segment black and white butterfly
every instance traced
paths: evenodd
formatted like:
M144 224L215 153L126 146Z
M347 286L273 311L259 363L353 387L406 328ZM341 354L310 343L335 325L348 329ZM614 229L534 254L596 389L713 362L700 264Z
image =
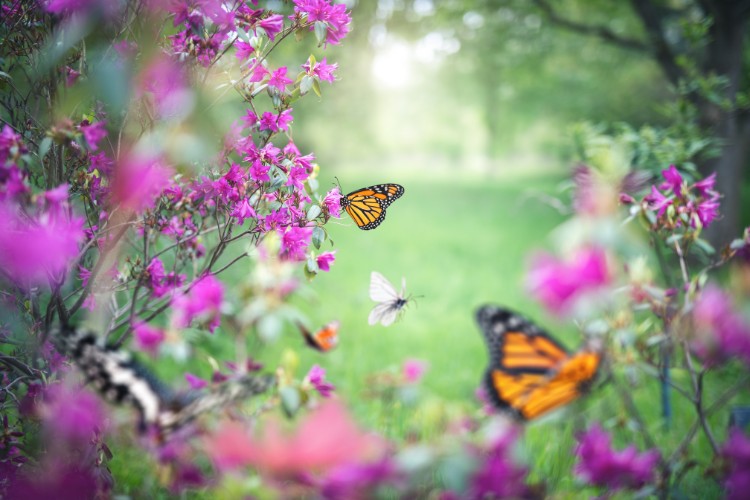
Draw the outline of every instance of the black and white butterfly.
M204 413L264 392L274 383L274 376L268 375L248 374L225 382L207 391L176 392L161 381L136 360L129 351L100 344L101 337L91 331L63 327L61 331L53 333L53 338L59 351L71 358L79 368L88 382L109 402L117 404L128 404L134 407L139 415L138 431L143 432L153 428L163 437Z
M371 279L369 291L371 299L378 303L371 311L368 318L368 324L373 325L379 322L384 326L388 326L394 323L411 299L405 295L406 291L406 287L405 278L402 278L402 284L401 291L397 292L394 286L380 273L373 271L371 274Z

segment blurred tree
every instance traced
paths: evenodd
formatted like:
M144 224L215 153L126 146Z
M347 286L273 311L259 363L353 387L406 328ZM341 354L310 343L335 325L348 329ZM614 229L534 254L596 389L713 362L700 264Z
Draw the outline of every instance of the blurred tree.
M607 22L595 23L590 20L606 14L614 2L595 2L533 0L533 4L543 13L548 21L567 30L598 37L606 42L628 50L650 55L658 64L666 78L695 109L698 122L706 131L715 135L720 141L721 154L716 158L705 161L701 168L706 173L717 171L718 190L726 194L722 204L723 217L716 225L712 240L722 243L739 234L741 221L743 169L750 161L750 74L748 70L750 55L750 33L747 28L750 15L750 0L629 0L629 6L642 24L642 33L626 34ZM489 0L488 4L498 8L514 3L506 0ZM580 9L585 2L587 9Z

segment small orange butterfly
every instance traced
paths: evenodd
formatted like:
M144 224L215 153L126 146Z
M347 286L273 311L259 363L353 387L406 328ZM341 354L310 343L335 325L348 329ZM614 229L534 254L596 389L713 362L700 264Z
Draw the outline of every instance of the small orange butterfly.
M397 199L403 195L404 189L401 185L395 184L381 184L359 189L341 197L340 202L341 207L345 210L361 230L367 230L374 229L382 223L386 215L386 208Z
M339 321L332 321L315 332L312 333L300 323L297 324L307 344L311 347L322 352L328 352L337 346L339 341L338 332L340 324Z
M524 317L501 307L487 305L477 309L476 319L483 333L490 355L490 365L485 374L484 385L491 402L499 409L509 411L522 420L531 420L571 402L583 395L593 384L602 360L602 353L593 349L585 348L571 354L564 347L542 330Z

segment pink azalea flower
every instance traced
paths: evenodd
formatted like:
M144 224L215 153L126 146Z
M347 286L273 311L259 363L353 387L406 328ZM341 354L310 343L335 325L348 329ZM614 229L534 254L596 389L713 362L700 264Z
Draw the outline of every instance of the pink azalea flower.
M267 182L271 180L268 174L270 169L270 165L265 164L259 159L254 161L252 165L249 170L250 178L258 182Z
M671 188L673 194L679 197L682 197L682 189L683 179L679 172L674 165L670 165L669 169L662 171L662 174L666 181L660 185L659 189L663 190L666 189Z
M256 114L251 109L247 109L245 115L240 119L245 123L246 127L252 128L259 122L258 118Z
M548 309L557 314L565 313L582 294L596 290L609 284L612 278L608 268L606 254L603 249L593 247L579 250L569 261L562 261L549 254L539 254L532 259L531 268L527 276L527 286L532 294Z
M250 83L262 81L269 73L268 69L261 63L253 59L249 64L253 65L251 74L248 80Z
M284 260L299 261L304 261L306 258L306 252L309 245L313 229L305 227L289 227L282 231L281 237L282 239L280 251L280 255Z
M479 466L472 476L470 484L471 498L481 499L486 498L525 498L527 494L526 478L528 471L523 467L517 464L514 458L514 449L518 434L517 430L513 428L507 428L491 438L489 449L477 457L480 462Z
M297 167L293 167L288 171L286 186L293 186L296 190L300 192L304 191L304 182L309 176L307 171L305 168Z
M380 485L388 485L392 487L405 479L403 473L398 470L394 462L387 457L379 461L364 463L349 463L338 466L329 472L322 481L320 492L323 498L334 500L377 498L376 488Z
M259 22L258 26L263 29L271 41L275 41L275 37L283 28L283 23L284 17L279 14L273 14L262 20Z
M166 336L163 330L151 326L143 322L139 322L134 325L133 333L136 345L139 349L147 352L152 355L156 354L161 344L165 339Z
M65 210L47 211L36 217L23 216L11 205L0 203L0 269L18 285L25 288L35 285L51 284L58 287L72 261L78 256L80 245L84 239L83 218L68 218Z
M331 4L329 0L294 0L295 6L295 12L306 14L308 22L313 23L318 22L322 22L326 23L327 27L326 43L337 44L347 35L350 30L350 26L351 19L347 12L345 4ZM310 30L315 28L311 25Z
M725 479L724 486L727 493L726 500L742 500L750 489L750 439L741 431L735 428L730 431L729 437L722 447L722 455L729 463L728 473Z
M174 172L172 168L163 164L159 157L140 155L135 153L126 157L117 165L111 190L113 198L125 208L140 213L153 207L156 200L166 188L170 187L170 180Z
M323 398L329 398L331 394L335 389L335 386L325 380L325 369L316 364L312 366L305 378L310 382L315 389Z
M169 118L186 115L192 108L194 100L193 94L188 85L187 80L183 67L173 59L163 55L158 55L148 64L138 77L137 89L142 93L147 93L153 100L157 114L163 118Z
M409 383L416 383L421 380L428 368L428 363L425 361L417 359L407 359L404 363L402 369L404 379Z
M191 389L195 390L199 390L204 388L208 386L208 382L190 373L185 373L185 378L189 385Z
M713 198L717 194L714 189L715 184L716 180L716 173L714 172L709 176L700 181L695 183L693 186L698 192L702 196L705 198Z
M708 284L694 303L693 318L696 331L696 335L691 346L707 366L714 366L734 355L742 360L750 366L750 326L739 312L735 310L731 297L716 285Z
M80 389L60 383L48 387L45 393L45 403L41 411L42 419L45 425L46 430L56 438L84 443L88 442L93 436L96 429L102 430L105 426L106 414L99 398L86 389Z
M359 429L340 402L328 401L313 410L301 419L295 431L283 434L279 420L269 419L257 435L252 435L238 424L223 425L218 432L206 439L206 450L214 462L221 468L232 468L251 466L258 468L263 474L279 478L297 478L302 474L324 472L347 463L353 463L382 456L384 449L381 440L374 436L364 433Z
M172 299L172 306L173 312L172 323L179 328L187 327L195 318L208 326L210 332L213 333L220 323L221 306L223 302L224 292L222 283L212 275L208 274L197 279L188 293L177 295Z
M268 86L275 88L280 92L286 92L286 86L294 82L286 76L288 70L286 66L282 66L273 72L268 82Z
M250 44L241 40L237 40L234 44L236 50L235 54L236 58L242 61L246 60L252 55L255 50Z
M587 432L580 436L575 452L577 459L575 470L577 476L587 483L612 489L637 489L648 483L653 482L655 469L660 460L660 456L658 450L652 450L639 454L633 444L622 451L616 451L612 448L610 436L596 423Z
M328 81L329 83L333 83L335 79L334 73L338 68L338 63L331 64L327 64L327 58L325 57L319 62L311 63L310 58L302 67L309 76L317 77L319 80Z
M106 127L106 123L102 121L91 124L85 122L80 125L80 129L85 139L87 144L92 151L97 151L99 142L107 135Z
M340 204L341 194L338 187L335 187L327 193L323 200L322 204L326 212L331 216L335 218L340 218L341 205Z
M331 252L325 252L320 255L316 258L316 262L320 270L326 272L330 271L330 267L335 260L335 251Z
M694 207L695 214L701 222L701 226L704 228L708 227L719 215L719 209L720 205L717 199L709 199L701 202ZM695 228L695 221L691 219L691 225Z
M668 198L661 193L655 186L651 186L651 194L644 197L644 201L648 202L650 210L658 210L658 215L660 218L671 204L672 206L672 199Z
M251 218L256 218L257 215L254 209L250 204L247 198L245 198L237 204L233 210L230 215L237 218L237 224L242 225L246 219Z

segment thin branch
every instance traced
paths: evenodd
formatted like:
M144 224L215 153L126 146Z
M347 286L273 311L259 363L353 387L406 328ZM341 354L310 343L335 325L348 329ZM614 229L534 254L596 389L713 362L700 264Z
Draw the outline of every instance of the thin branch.
M637 39L623 36L616 33L607 27L600 25L592 25L571 20L560 15L550 4L547 0L533 0L539 9L542 10L550 22L564 28L581 34L597 36L605 41L622 48L640 52L648 52L649 48L645 43Z

